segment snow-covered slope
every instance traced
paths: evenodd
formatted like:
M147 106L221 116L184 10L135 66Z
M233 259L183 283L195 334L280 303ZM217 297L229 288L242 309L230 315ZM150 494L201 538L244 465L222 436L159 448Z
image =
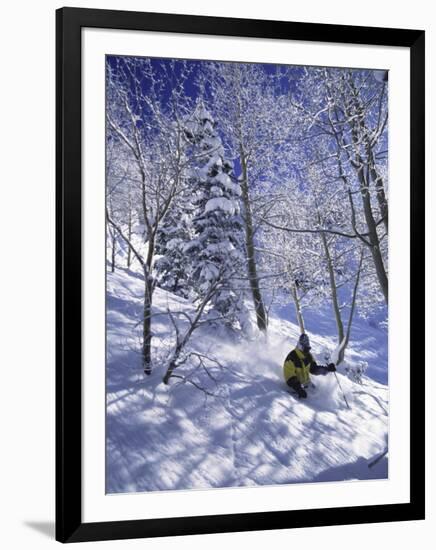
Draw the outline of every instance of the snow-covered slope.
M317 388L309 390L308 400L300 401L288 393L282 377L282 360L294 346L299 334L298 326L289 320L272 315L267 338L258 335L250 341L239 339L222 329L205 327L195 333L191 343L194 350L212 359L207 362L207 372L203 369L191 372L188 362L179 372L204 389L178 379L171 379L169 385L163 385L164 365L174 337L167 310L190 309L186 301L160 289L155 291L153 329L153 352L158 361L151 375L146 377L141 370L139 353L143 283L138 273L117 270L114 274L108 272L107 333L107 453L106 476L108 493L291 483L378 478L387 478L387 456L369 469L368 463L387 449L388 415L388 387L380 382L387 380L387 360L385 346L379 346L380 330L357 319L353 332L353 344L347 353L350 363L363 357L369 361L378 382L366 376L363 385L353 383L339 371L338 377L352 409L346 407L334 375L312 377ZM312 312L307 316L314 354L325 348L335 348L334 333L327 312Z

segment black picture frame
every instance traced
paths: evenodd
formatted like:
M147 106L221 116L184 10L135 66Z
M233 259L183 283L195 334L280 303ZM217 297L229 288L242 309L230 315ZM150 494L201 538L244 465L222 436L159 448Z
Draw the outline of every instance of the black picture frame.
M56 297L57 301L56 318L57 366L56 377L56 540L63 542L88 541L274 529L328 525L386 522L425 519L424 413L425 407L423 391L424 361L423 329L425 296L423 263L424 258L424 72L425 32L417 30L286 22L71 8L61 8L56 12L56 136L57 222ZM410 339L415 365L420 365L420 377L411 376L410 393L410 503L334 508L284 511L89 523L82 523L82 455L81 408L82 298L81 275L82 270L81 187L81 56L82 46L81 31L84 27L263 38L405 47L410 49L411 70L410 89L411 235L411 326Z

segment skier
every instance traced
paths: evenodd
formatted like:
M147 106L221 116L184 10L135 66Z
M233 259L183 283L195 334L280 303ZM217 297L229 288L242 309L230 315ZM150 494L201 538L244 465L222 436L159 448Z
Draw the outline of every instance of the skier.
M330 372L335 372L336 370L334 363L330 363L326 366L321 366L317 364L310 352L311 347L307 334L304 333L300 335L296 348L291 351L286 358L283 367L284 375L287 385L295 391L299 398L307 398L306 388L310 386L310 374L317 375L324 375Z

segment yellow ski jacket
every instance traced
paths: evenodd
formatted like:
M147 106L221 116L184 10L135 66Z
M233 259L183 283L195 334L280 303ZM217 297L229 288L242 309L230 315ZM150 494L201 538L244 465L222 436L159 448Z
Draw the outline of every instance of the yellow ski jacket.
M306 353L295 347L287 356L283 365L284 377L286 381L287 381L295 376L302 386L303 385L309 383L310 379L310 368L312 364L316 364L310 352Z
M302 385L307 385L310 381L310 374L318 375L327 374L328 370L326 367L318 365L310 352L305 353L298 348L294 348L286 357L283 367L284 377L286 382L294 377Z

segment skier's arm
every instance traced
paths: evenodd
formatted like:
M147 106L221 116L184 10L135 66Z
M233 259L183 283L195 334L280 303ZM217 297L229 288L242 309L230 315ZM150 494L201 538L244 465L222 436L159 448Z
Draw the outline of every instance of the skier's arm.
M327 367L319 365L316 364L316 362L312 362L310 366L310 374L315 375L326 375L328 371L327 368Z
M310 366L310 373L314 375L325 375L329 372L333 372L336 370L335 366L332 362L326 366L322 366L317 364L313 359Z

